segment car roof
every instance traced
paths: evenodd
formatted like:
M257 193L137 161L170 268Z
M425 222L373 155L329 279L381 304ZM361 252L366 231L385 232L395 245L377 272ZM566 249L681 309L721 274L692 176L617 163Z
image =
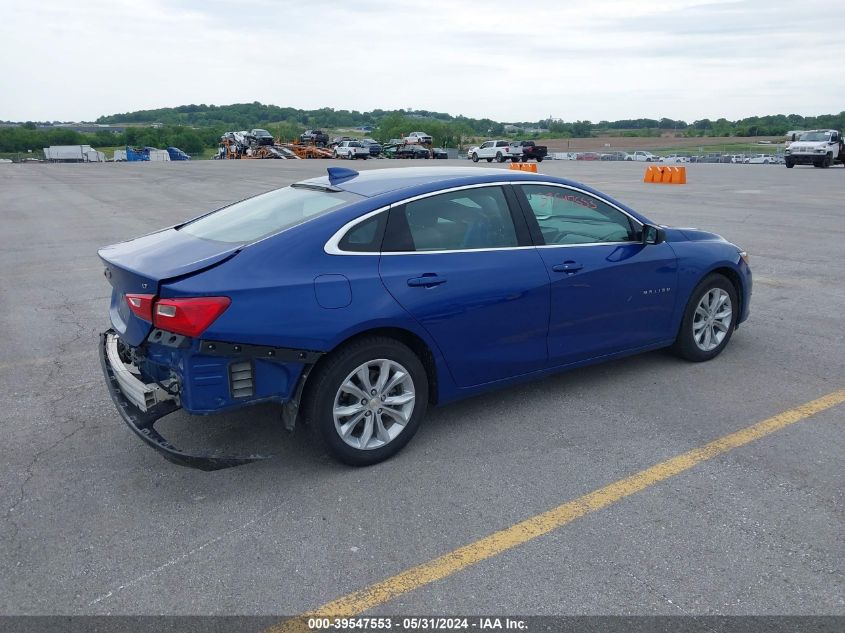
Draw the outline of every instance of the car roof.
M561 183L589 190L589 188L579 183L545 175L517 170L477 167L415 167L381 168L365 170L360 173L345 169L344 173L354 173L354 175L331 180L327 175L303 181L298 184L307 184L325 187L331 186L366 197L373 197L388 193L414 189L424 189L431 191L456 186L489 182L528 181L532 180Z
M548 175L517 170L477 167L432 166L432 167L375 168L359 172L344 168L329 168L335 172L335 177L324 176L301 181L296 184L320 187L332 187L369 198L384 197L378 203L390 204L403 199L454 187L497 182L528 182L533 181L555 183L575 187L608 201L629 213L642 222L650 222L647 218L623 203L606 194L582 183Z

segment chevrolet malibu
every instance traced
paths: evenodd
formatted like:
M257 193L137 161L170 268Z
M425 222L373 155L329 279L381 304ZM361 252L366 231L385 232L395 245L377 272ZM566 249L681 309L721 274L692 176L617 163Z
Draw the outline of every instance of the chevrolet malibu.
M153 428L157 420L179 409L200 417L264 402L280 403L282 425L291 430L299 418L311 423L333 457L352 465L371 465L392 456L412 439L428 408L527 379L667 346L689 361L707 361L720 354L749 313L752 279L745 252L716 234L694 229L659 226L629 207L585 185L539 174L494 169L431 167L357 171L330 167L328 175L265 193L149 235L99 250L111 288L110 329L101 335L100 352L106 383L122 418L141 439L175 463L210 470L246 463L264 457L189 453L174 447Z

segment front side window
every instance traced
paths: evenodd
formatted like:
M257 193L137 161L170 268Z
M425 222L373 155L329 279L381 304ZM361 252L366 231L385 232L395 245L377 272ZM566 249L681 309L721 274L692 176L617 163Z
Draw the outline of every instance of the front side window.
M360 196L346 192L333 192L297 187L285 187L236 203L183 225L178 230L199 238L230 243L249 243L279 232L308 220L328 213L354 201L362 199Z
M562 245L633 241L637 240L637 228L626 214L595 197L572 189L547 185L522 185L521 188L538 223L546 245Z
M503 190L499 187L482 187L445 193L414 201L391 210L384 240L383 251L388 252L458 250L468 250L512 247L519 246L516 232Z

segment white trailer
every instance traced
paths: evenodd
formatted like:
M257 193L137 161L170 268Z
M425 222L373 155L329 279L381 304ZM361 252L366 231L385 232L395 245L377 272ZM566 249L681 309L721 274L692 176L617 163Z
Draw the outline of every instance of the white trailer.
M165 150L154 149L150 148L149 151L149 160L152 162L158 162L171 161L169 153Z
M89 145L70 145L68 146L51 146L43 149L45 159L51 162L105 162L105 154L94 149Z

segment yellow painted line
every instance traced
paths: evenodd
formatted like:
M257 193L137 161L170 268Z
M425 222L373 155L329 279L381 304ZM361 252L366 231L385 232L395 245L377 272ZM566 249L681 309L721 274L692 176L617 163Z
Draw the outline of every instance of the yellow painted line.
M449 576L468 567L544 535L588 514L601 509L711 459L845 402L845 388L774 416L648 468L502 530L362 589L336 599L296 618L267 629L267 633L307 630L306 623L308 617L349 617L357 615L401 595Z

